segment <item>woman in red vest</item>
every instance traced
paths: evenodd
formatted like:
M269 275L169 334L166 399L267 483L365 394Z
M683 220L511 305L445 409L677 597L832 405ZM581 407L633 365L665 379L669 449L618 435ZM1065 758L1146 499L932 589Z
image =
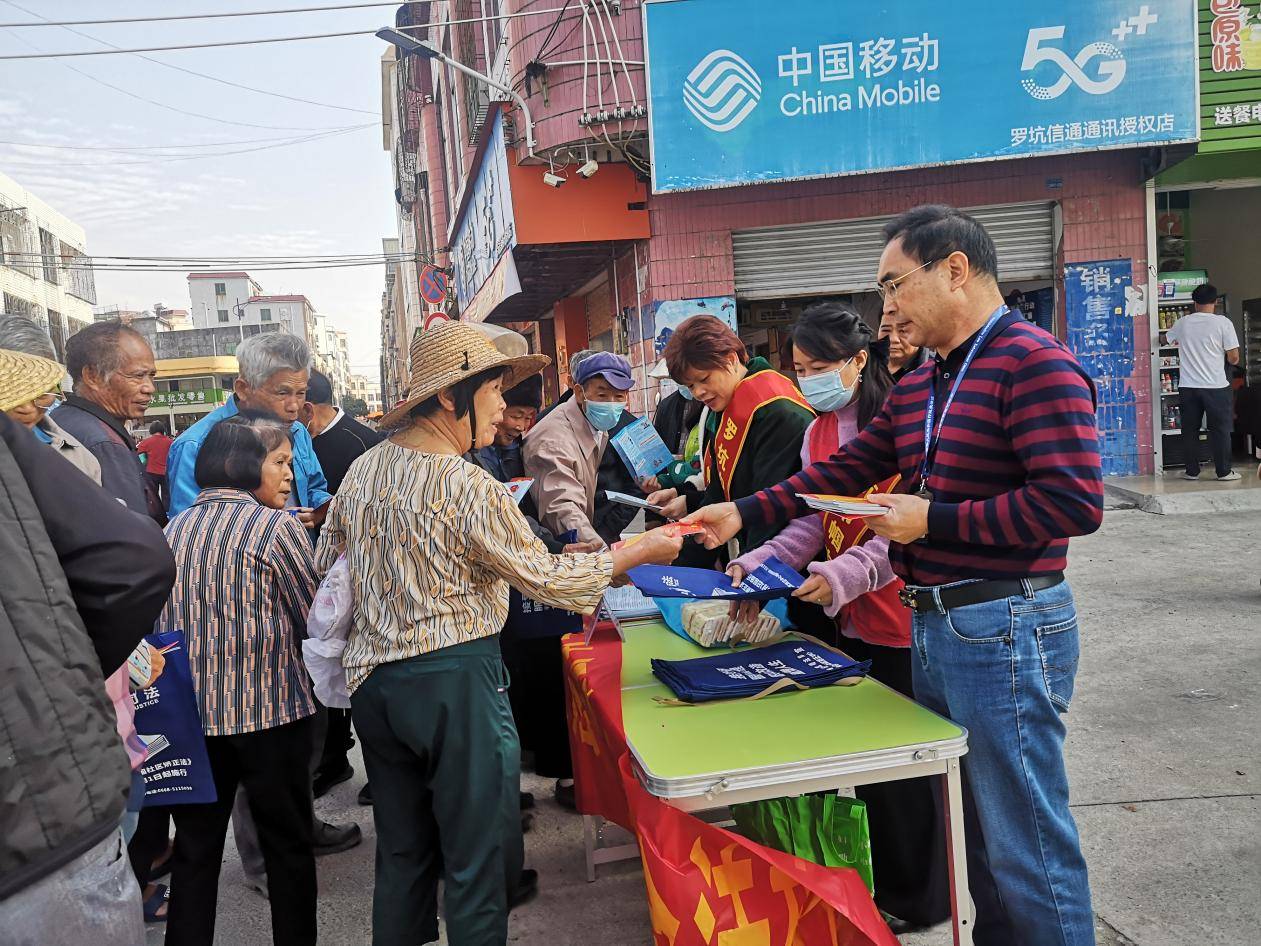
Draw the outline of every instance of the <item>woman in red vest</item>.
M796 519L778 535L732 562L728 572L737 583L772 554L790 566L808 571L808 579L794 595L830 625L823 634L855 659L872 659L870 676L911 697L911 613L897 599L902 582L894 576L888 558L888 541L871 533L861 519L851 521L826 513ZM808 428L800 456L803 466L824 459L855 435L879 412L892 385L884 344L873 353L871 330L854 310L834 302L809 306L793 329L794 365L803 394L819 416ZM944 844L938 822L935 796L927 778L865 786L856 791L867 804L878 905L905 929L934 923L949 916ZM796 607L790 612L796 624L817 631L820 623ZM894 492L896 477L872 486L869 492ZM740 612L758 608L752 601L732 608Z
M672 379L704 405L703 452L704 491L686 487L682 493L672 489L657 491L648 497L653 504L664 504L668 515L679 516L709 504L740 499L782 481L801 469L800 444L814 414L793 382L773 369L763 357L749 358L744 342L724 323L711 315L696 315L683 322L668 341L663 354ZM676 564L707 568L720 557L697 543L687 542ZM762 544L779 529L742 530L733 541L735 548L723 561Z

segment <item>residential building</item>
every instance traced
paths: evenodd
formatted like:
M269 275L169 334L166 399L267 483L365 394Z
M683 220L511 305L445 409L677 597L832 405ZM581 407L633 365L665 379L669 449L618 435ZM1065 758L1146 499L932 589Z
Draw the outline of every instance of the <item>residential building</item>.
M381 355L380 384L385 402L392 405L403 399L409 379L408 356L410 342L415 330L407 315L402 276L404 268L392 258L399 253L400 241L396 238L383 238L382 243L383 252L387 258L385 265L385 283L381 304Z
M65 340L93 320L92 306L97 302L92 259L86 253L86 239L84 230L12 179L0 173L0 310L6 314L23 315L40 323L49 333L59 358L64 358Z
M359 374L351 374L350 379L349 397L363 400L367 406L369 415L375 414L382 411L381 390L376 381L367 375Z
M630 407L651 413L656 391L646 375L674 325L694 313L709 312L727 320L754 353L791 372L787 331L807 304L824 299L848 302L874 325L881 309L875 286L883 223L919 203L949 203L977 216L996 240L1003 293L1023 292L1022 312L1071 346L1099 388L1100 442L1108 474L1151 472L1156 459L1152 356L1150 180L1193 152L1199 128L1195 75L1196 19L1192 4L1158 0L1121 24L1104 22L1101 6L1074 0L1062 12L1070 36L1115 37L1108 82L1064 78L1047 88L1039 65L1077 52L1016 20L994 20L981 0L927 14L911 4L856 12L840 43L826 3L781 8L750 0L655 2L624 12L620 4L582 5L559 13L528 0L502 0L488 6L511 17L469 23L463 2L404 5L395 20L457 61L521 91L531 111L438 60L389 52L383 60L383 143L393 149L401 241L452 272L449 314L512 325L555 362L544 377L551 396L565 383L568 353L584 347L627 354L639 380ZM388 389L403 353L397 303L383 304L383 373ZM994 67L995 49L1026 49L1026 56ZM981 26L965 35L949 21L962 16ZM975 109L979 88L988 89L986 109Z

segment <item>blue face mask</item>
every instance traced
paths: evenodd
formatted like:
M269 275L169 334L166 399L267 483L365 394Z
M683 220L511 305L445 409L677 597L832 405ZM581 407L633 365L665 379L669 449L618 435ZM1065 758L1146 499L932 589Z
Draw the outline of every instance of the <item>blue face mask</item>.
M682 398L689 401L694 400L694 396L688 387L681 384L677 389Z
M821 413L836 411L848 405L856 392L857 384L853 387L846 387L841 378L841 370L839 369L811 376L799 377L798 381L800 390L812 408Z
M619 421L624 409L624 405L618 402L605 402L586 400L583 407L585 415L594 428L601 431L608 431L613 429Z

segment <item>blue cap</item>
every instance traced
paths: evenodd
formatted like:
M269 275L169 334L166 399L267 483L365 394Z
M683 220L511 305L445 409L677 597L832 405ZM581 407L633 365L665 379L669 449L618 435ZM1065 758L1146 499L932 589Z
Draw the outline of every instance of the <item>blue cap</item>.
M575 383L582 384L597 376L601 376L615 389L625 391L631 389L635 383L631 373L631 366L624 357L608 352L598 352L586 358L579 364L574 377Z

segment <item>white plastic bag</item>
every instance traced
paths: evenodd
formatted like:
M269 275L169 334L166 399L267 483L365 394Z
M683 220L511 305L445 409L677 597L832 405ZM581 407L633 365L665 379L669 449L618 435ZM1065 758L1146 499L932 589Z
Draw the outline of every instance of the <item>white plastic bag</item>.
M347 709L351 707L344 668L341 659L350 629L353 610L353 598L349 565L343 554L329 570L317 591L308 616L307 637L302 644L304 662L312 679L315 695L323 705L332 708Z

